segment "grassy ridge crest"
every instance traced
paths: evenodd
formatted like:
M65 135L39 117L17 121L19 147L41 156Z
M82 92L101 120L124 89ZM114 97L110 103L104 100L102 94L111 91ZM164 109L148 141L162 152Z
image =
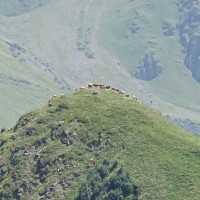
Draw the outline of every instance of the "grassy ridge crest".
M46 106L34 112L26 114L19 119L15 127L8 131L3 131L0 136L0 196L2 200L15 199L21 199L26 200L31 196L32 200L41 199L63 199L72 200L76 197L81 184L86 180L87 174L91 172L95 165L102 162L104 159L117 161L129 175L134 182L141 190L140 200L158 199L167 200L198 200L200 197L199 186L200 188L200 175L199 171L200 161L200 141L198 137L192 136L163 119L159 113L144 106L135 99L110 89L83 88L70 95L59 97L55 96L51 98Z

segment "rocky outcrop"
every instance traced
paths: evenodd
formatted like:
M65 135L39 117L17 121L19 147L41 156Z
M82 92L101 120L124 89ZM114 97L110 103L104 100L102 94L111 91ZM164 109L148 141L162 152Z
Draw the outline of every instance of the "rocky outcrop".
M196 123L192 121L189 119L184 119L176 118L169 116L167 116L167 119L171 122L175 123L178 127L179 126L187 131L195 134L200 136L200 123Z
M200 36L193 36L190 40L187 47L186 51L185 64L187 67L192 73L193 78L197 81L200 82L200 58L199 60L200 54Z
M147 81L150 81L154 79L160 75L162 71L162 68L158 60L157 61L152 53L150 53L145 55L141 64L137 67L137 71L136 71L135 76L138 80L139 79Z
M196 81L200 82L200 59L199 61L200 53L200 36L199 32L200 26L200 1L182 0L179 4L179 10L181 14L180 19L180 21L177 27L179 31L180 41L184 49L185 55L185 65L191 72L193 77Z
M176 31L175 27L173 27L173 25L166 21L164 21L162 25L162 30L164 35L167 36L174 36L175 35L175 31Z

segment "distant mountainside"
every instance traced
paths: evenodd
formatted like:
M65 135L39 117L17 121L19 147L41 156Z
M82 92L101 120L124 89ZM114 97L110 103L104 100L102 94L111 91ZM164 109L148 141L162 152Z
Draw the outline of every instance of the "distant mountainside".
M17 60L15 56L20 52L24 53L24 49L20 48L15 44L8 43L4 41L0 41L0 89L1 93L0 104L0 127L6 127L11 125L15 123L16 117L37 107L45 102L45 99L52 95L52 93L55 93L61 90L58 84L54 81L53 77L42 69L38 67L36 67L35 63L31 61L27 63L22 59Z
M9 16L15 16L20 15L33 10L46 4L50 1L48 0L5 0L0 0L0 11L2 15Z
M100 82L110 84L134 94L151 106L174 118L189 119L200 124L199 115L200 90L199 49L200 37L199 33L200 21L200 3L196 0L170 0L166 1L156 0L111 0L107 1L83 0L0 0L0 87L6 92L0 100L0 127L10 126L22 113L37 107L46 100L49 95L66 92L90 82ZM35 80L40 87L33 86L25 89L24 82ZM12 66L12 76L5 70L6 66ZM16 85L17 79L22 80L23 84ZM14 91L18 91L18 98L16 94ZM19 65L23 70L19 71ZM5 58L8 65L5 65ZM26 70L29 70L28 76ZM39 74L40 78L35 75Z
M0 136L0 199L5 200L49 199L56 200L75 200L120 199L127 200L131 199L140 200L160 199L165 200L200 200L200 175L199 171L200 161L199 152L200 142L199 137L192 136L166 121L159 113L144 106L134 98L117 90L95 87L81 89L67 96L55 96L50 99L47 105L36 111L27 114L21 117L13 128L9 130L2 130Z

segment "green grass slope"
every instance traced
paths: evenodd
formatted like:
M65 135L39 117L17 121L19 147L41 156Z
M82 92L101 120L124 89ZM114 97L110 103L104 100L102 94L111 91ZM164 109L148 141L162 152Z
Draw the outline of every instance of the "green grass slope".
M99 45L107 49L111 52L121 61L121 65L125 67L134 79L139 66L143 65L144 59L146 55L153 55L155 60L147 62L146 66L156 67L157 63L161 66L162 72L150 80L140 80L142 84L144 84L145 91L143 94L145 101L149 102L153 95L153 102L163 111L173 115L174 114L181 117L181 113L184 115L192 117L189 113L183 114L183 109L184 109L194 112L193 119L198 120L198 116L195 116L195 112L199 112L199 106L200 94L199 96L200 87L199 83L193 79L190 72L185 65L185 54L188 51L193 52L190 54L198 54L198 47L192 48L187 44L184 50L180 36L181 34L190 35L194 34L198 35L199 9L199 3L185 0L181 1L172 0L166 1L152 0L148 1L134 0L136 1L120 0L116 1L109 1L104 10L100 28L98 34ZM180 23L185 24L185 33L180 33L179 29ZM185 15L180 11L180 3L187 14ZM193 30L187 30L187 26L192 26L195 24ZM195 56L191 55L189 56L192 57L190 62L195 62ZM152 68L147 72L146 76L150 75ZM177 108L173 109L168 104L172 104ZM172 32L167 33L165 29ZM198 71L196 70L195 74L198 75ZM198 46L198 42L196 42L196 46Z
M48 101L48 105L39 110L25 115L21 117L14 128L0 134L0 196L2 200L13 200L18 199L25 200L30 199L34 200L38 199L73 200L77 197L80 185L86 181L87 174L91 172L96 164L101 163L104 159L117 161L129 175L139 189L140 193L140 200L200 200L200 174L199 170L200 162L200 142L199 138L188 134L163 119L159 113L145 107L132 98L127 97L109 89L82 89L68 96L54 97Z
M171 0L167 1L153 0L108 0L97 1L91 0L52 0L30 0L26 2L17 0L0 0L0 35L24 47L28 54L22 59L31 60L33 55L41 61L43 68L45 63L48 63L48 68L53 72L57 82L65 88L76 88L89 82L96 81L111 84L119 88L125 89L136 94L146 102L154 107L159 109L165 114L184 119L189 118L196 122L199 122L199 115L200 85L198 81L199 74L198 63L199 42L198 38L199 32L199 4L197 1L183 0ZM18 100L15 101L20 104Z
M9 127L15 124L18 117L24 113L36 108L44 103L48 98L50 96L54 93L57 93L62 90L59 87L54 81L51 76L48 75L44 70L40 69L33 64L35 63L27 63L15 57L11 54L9 45L3 40L0 40L0 89L1 93L0 104L0 127Z

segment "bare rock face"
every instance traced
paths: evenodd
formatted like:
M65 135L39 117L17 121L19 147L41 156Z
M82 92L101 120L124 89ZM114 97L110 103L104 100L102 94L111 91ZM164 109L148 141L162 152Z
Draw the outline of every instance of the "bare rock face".
M172 27L174 26L167 21L164 21L162 25L162 30L164 35L168 37L170 36L174 36L175 34L175 27Z
M185 65L191 72L193 77L196 81L200 82L200 62L199 58L200 54L200 37L199 33L200 23L200 3L196 1L185 0L181 0L179 4L179 10L181 14L180 21L179 25L178 25L180 40L181 43L184 48L185 56Z
M185 59L185 63L187 67L192 73L193 78L197 81L200 82L200 58L199 60L200 54L200 36L195 36L191 38L187 48L187 54Z

